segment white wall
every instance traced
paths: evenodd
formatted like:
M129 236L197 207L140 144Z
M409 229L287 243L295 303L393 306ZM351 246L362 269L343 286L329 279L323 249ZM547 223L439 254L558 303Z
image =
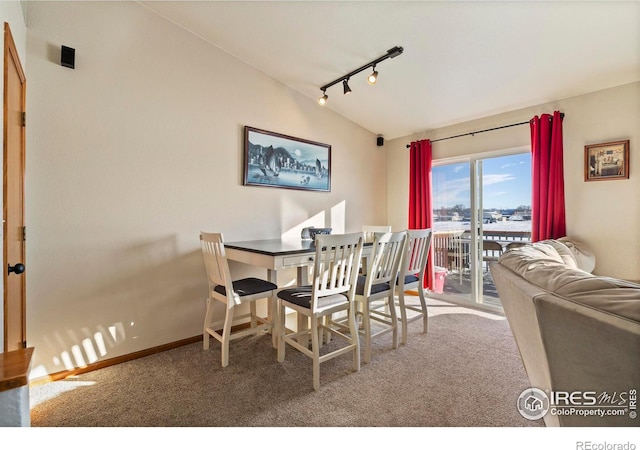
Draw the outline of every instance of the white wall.
M20 1L0 1L0 24L4 31L4 23L8 23L10 28L13 39L16 46L23 69L26 70L26 29L22 5ZM2 352L4 347L4 308L0 308L0 352ZM0 298L4 298L4 279L0 276ZM0 69L0 86L4 86L4 71ZM0 48L4 49L4 32L2 32L0 38ZM3 109L0 109L0 123L3 123ZM3 198L3 186L0 182L0 198ZM0 241L2 240L3 232L3 227L0 227ZM0 159L0 167L4 164ZM5 95L0 92L0 96Z
M35 348L32 378L201 334L206 286L198 238L200 231L222 231L227 241L277 237L308 223L331 226L338 232L359 231L363 223L383 223L387 215L385 201L385 153L375 144L376 136L293 91L278 82L132 2L55 2L29 2L28 17L28 105L26 218L28 230L28 343ZM243 126L248 125L332 145L332 191L325 193L242 186ZM76 48L76 70L59 66L60 45ZM248 266L237 265L231 268L237 274L249 273Z
M408 214L408 184L409 152L405 145L417 139L436 139L529 120L537 115L558 110L566 114L563 123L565 198L568 235L586 242L595 252L597 259L596 274L640 281L640 174L640 158L636 156L640 141L640 81L631 84L460 124L394 140L387 142L388 192L388 206L390 223L396 228L406 227ZM530 127L524 125L470 136L433 143L433 158L439 159L491 151L530 147ZM584 146L590 144L630 139L630 178L626 180L614 180L595 182L584 182Z

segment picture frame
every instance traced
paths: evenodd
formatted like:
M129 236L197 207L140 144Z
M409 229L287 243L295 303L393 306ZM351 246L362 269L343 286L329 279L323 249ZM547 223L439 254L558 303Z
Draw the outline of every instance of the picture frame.
M589 181L616 180L629 178L629 140L618 141L589 145L585 145L584 180Z
M244 132L244 155L243 186L259 186L312 191L331 192L331 145L326 144L251 127L245 125Z

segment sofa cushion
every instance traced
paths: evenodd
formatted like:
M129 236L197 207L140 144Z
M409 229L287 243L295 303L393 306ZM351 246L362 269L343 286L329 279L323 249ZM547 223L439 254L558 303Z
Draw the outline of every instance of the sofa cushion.
M578 266L578 268L590 273L595 269L596 259L594 252L584 243L571 237L565 237L558 238L558 241L566 245L569 250L573 253Z
M566 262L569 258L566 254L564 259L559 253L555 246L548 241L542 241L510 250L502 254L499 259L499 262L527 280L539 286L546 284L546 279L536 280L536 275L534 272L541 267L548 267L552 270L564 268L568 268Z
M565 294L558 292L555 294L567 299L593 308L602 311L640 323L640 285L636 285L630 282L628 286L620 286L619 280L611 279L607 277L594 277L591 279L584 279L576 282L571 288L572 292Z
M574 266L572 257L566 255L566 247L561 243L549 241L541 241L530 245L514 249L504 253L500 258L499 262L529 282L549 292L564 298L616 315L640 322L640 285L609 277L597 276Z
M552 246L556 250L563 261L568 268L577 269L582 269L579 265L576 257L574 253L569 247L562 242L558 240L545 240L535 245L539 245L541 243L547 244Z

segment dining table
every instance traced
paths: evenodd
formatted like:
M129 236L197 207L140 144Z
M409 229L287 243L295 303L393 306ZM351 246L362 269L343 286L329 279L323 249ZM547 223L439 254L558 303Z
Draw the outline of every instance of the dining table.
M267 239L263 240L253 240L229 242L224 243L227 259L267 269L267 280L281 287L278 278L278 272L287 269L296 269L296 284L300 286L309 285L309 268L313 266L316 254L315 241L308 239ZM372 249L372 242L366 240L363 246L362 259L363 270L366 270L367 261ZM297 325L299 330L307 328L308 324L306 318L299 315Z
M267 269L267 280L278 285L277 275L279 270L296 268L297 285L308 285L308 269L314 262L316 250L312 240L297 239L293 240L273 239L253 240L233 242L225 242L225 248L227 259Z
M267 269L267 279L278 286L278 271L286 269L296 269L296 284L300 286L309 284L308 278L309 270L315 260L316 248L313 240L295 239L268 239L264 240L254 240L231 242L224 242L227 259ZM372 242L364 242L362 255L366 263L366 259L371 253Z

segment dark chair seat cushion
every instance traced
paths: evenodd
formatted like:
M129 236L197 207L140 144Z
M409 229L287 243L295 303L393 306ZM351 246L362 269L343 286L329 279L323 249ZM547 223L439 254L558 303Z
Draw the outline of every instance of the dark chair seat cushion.
M404 281L404 285L405 285L417 282L419 281L417 274L408 274L410 275L406 275ZM400 279L402 278L398 277L397 284L400 285L402 280Z
M292 304L307 308L311 307L312 286L302 286L289 289L285 289L278 292L277 296L283 300ZM343 294L335 294L329 296L318 298L318 307L326 307L348 302L347 296Z
M381 283L372 285L370 294L374 294L379 293L385 291L389 291L391 288L389 282ZM366 276L359 275L356 288L356 295L364 295L364 291L366 280Z
M232 282L234 292L240 297L276 290L278 286L273 283L257 278L246 278ZM218 285L213 289L218 293L226 296L226 286Z

